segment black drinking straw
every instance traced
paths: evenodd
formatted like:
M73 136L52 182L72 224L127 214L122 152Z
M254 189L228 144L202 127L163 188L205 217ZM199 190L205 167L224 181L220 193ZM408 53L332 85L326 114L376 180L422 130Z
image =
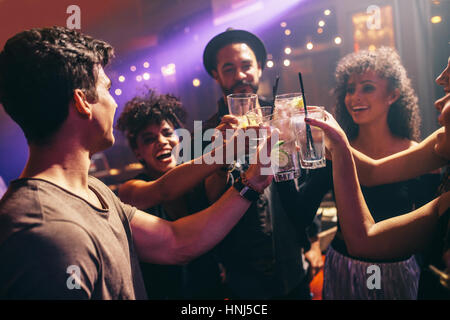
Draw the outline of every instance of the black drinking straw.
M273 114L275 101L278 89L279 80L279 76L278 74L276 78L275 85L273 87L273 102L272 106L271 115Z
M312 142L312 137L310 125L305 122L306 127L307 145L307 149L308 155L312 149L314 156L316 156L316 152L314 146ZM301 72L298 73L300 85L302 96L305 114L305 118L307 118L308 114L307 113L307 106L304 92L304 88L302 78Z

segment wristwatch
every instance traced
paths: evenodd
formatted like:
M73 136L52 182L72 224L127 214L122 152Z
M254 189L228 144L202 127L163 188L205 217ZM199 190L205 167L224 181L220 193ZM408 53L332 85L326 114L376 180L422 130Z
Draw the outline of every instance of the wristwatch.
M240 177L234 182L233 186L239 193L241 196L250 201L255 201L259 199L259 197L260 193L259 193L248 186L244 185L242 182L241 178Z

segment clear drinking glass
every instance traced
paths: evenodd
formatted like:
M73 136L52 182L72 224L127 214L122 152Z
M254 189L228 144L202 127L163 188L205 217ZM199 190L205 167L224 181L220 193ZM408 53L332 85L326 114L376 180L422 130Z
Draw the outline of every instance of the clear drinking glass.
M236 116L239 120L239 127L244 128L249 125L245 116L248 112L255 109L257 104L257 95L250 93L238 93L236 94L231 94L227 96L227 100L229 112L229 114Z
M303 100L301 91L296 93L291 93L276 95L274 105L275 105L274 118L285 118L291 116L298 111L304 108Z
M290 126L296 137L296 142L300 152L300 164L303 169L312 169L321 168L326 166L324 134L321 128L312 126L308 126L310 131L310 139L308 139L308 135L309 135L305 121L305 110L298 110L298 112L291 117ZM318 106L307 106L307 112L309 118L324 120L325 116L324 107Z
M277 182L291 180L300 177L300 170L298 158L298 153L296 145L296 137L293 133L290 127L290 117L280 118L278 113L276 118L268 121L268 122L272 128L276 128L280 131L278 141L272 146L271 155L271 167L273 171L275 181Z

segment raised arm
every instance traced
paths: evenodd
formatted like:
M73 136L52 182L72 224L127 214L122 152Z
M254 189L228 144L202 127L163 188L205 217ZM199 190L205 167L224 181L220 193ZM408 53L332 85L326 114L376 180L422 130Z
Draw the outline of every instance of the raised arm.
M174 200L193 188L209 176L214 174L222 168L225 161L227 146L234 149L234 141L242 131L239 131L229 140L222 139L223 144L198 158L178 166L167 172L157 180L148 182L140 180L132 180L128 181L121 186L119 190L119 196L121 200L143 210L161 203L161 202ZM227 115L216 129L219 132L234 127L238 122L237 118L229 115ZM219 161L215 161L211 165L211 159L214 159L216 154L224 157Z
M219 164L206 164L203 159L205 155L200 158L180 165L169 171L162 176L158 180L148 182L141 180L132 180L128 181L121 186L119 190L119 196L123 202L131 204L143 210L161 203L161 202L174 200L193 188L207 177L224 165ZM201 158L201 164L197 164Z
M133 238L139 255L144 261L162 264L180 264L185 263L209 250L221 240L222 240L250 206L251 202L241 196L237 190L231 187L220 199L211 206L195 214L184 217L173 222L166 221L140 211L135 214L131 222L133 233ZM271 176L261 176L259 165L252 165L247 172L249 183L259 189L263 189L270 184Z
M441 127L420 143L408 149L385 158L375 160L350 147L352 152L357 169L361 185L371 186L390 183L407 180L427 173L445 165L448 161L435 153L434 148L436 141L436 136L445 130Z
M338 216L345 241L350 254L359 257L374 259L392 259L405 256L424 248L431 237L439 216L448 208L450 201L450 194L446 194L422 207L410 213L375 223L368 209L361 191L353 157L345 134L328 123L310 119L309 123L322 128L327 136L327 142L333 161L333 177L335 188L336 204L338 208Z

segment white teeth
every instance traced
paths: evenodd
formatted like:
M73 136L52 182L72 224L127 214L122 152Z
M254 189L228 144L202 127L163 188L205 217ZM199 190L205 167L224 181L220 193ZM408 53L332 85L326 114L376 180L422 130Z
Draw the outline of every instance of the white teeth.
M171 155L171 151L165 151L167 152L162 152L156 155L158 156L156 156L157 158L162 156Z
M353 107L352 110L354 111L365 110L369 108L366 106L355 106L357 107Z

